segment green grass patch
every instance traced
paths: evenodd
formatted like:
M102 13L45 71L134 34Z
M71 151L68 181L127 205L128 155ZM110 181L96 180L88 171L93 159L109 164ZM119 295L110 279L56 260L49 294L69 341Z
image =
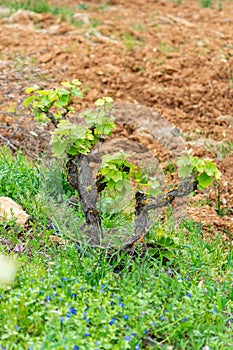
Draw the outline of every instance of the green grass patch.
M76 20L73 17L75 13L73 10L72 10L67 6L53 6L48 3L45 1L32 0L22 1L14 1L12 0L8 1L4 1L4 0L0 2L0 6L4 6L10 9L10 14L18 10L26 10L31 11L37 13L48 13L54 15L59 15L61 16L61 20L65 22L69 22L78 27L80 27L84 24L82 21Z
M179 228L167 229L169 223L160 224L160 235L165 231L172 236L176 243L172 258L168 260L150 251L142 255L139 250L134 257L116 252L115 256L109 257L103 248L93 248L79 244L62 235L63 245L54 244L50 237L55 232L49 230L46 224L46 213L43 208L43 194L59 201L58 194L68 198L73 194L65 179L58 172L58 167L47 169L30 161L20 154L14 156L4 147L0 153L0 195L8 196L19 202L34 218L29 228L19 228L13 223L0 223L1 239L9 240L7 245L0 244L0 253L10 253L18 262L17 277L11 286L0 287L0 348L11 349L140 349L149 348L149 342L157 349L202 349L205 345L212 349L226 349L232 347L233 303L232 279L233 275L232 251L220 237L208 243L203 237L201 226L189 220L183 221ZM20 252L13 251L16 244L26 247ZM114 217L107 216L108 224L114 226ZM61 177L61 190L53 191ZM151 234L156 239L156 232L152 230Z
M6 6L12 9L13 10L18 10L20 9L25 10L29 10L38 13L52 13L52 7L45 1L32 0L22 1L12 1L14 0L4 1L5 0L1 1L1 6Z

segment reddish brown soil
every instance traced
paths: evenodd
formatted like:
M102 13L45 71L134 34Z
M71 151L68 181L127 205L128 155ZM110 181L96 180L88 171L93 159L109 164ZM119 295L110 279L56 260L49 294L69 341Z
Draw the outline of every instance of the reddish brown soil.
M222 173L221 186L221 203L225 216L219 217L214 209L216 202L216 195L213 188L209 194L200 195L195 200L199 205L193 205L189 211L197 221L201 221L207 228L210 223L213 232L220 231L225 237L232 238L233 226L233 166L232 143L223 160L222 142L233 142L233 6L232 1L224 1L222 10L217 9L217 2L213 9L201 9L199 2L194 0L184 0L181 6L171 1L138 0L86 1L50 0L49 4L60 7L67 7L76 12L82 25L76 26L66 19L48 14L38 14L27 12L19 12L0 19L0 106L1 142L10 144L12 148L26 148L29 156L35 156L47 145L48 133L43 126L35 123L29 113L22 108L22 102L25 97L25 88L34 84L48 88L56 85L61 81L77 78L82 81L86 95L79 107L82 109L92 105L94 100L104 95L112 96L116 102L128 102L132 103L130 112L119 115L118 132L113 135L117 138L122 137L139 142L161 161L165 161L163 150L151 133L150 125L143 129L139 127L144 118L150 120L151 112L146 107L151 108L179 129L188 149L192 149L192 153L201 157L209 157L214 158ZM136 104L143 106L145 115L138 117ZM132 128L132 116L135 116L135 124ZM85 2L87 10L80 8ZM129 115L131 124L129 129Z

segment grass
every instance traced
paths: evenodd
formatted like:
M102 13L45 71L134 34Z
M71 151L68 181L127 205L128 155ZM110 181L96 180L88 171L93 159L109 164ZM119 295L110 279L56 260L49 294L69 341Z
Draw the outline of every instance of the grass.
M29 10L38 13L51 13L52 11L52 7L45 1L32 0L22 1L16 1L12 0L6 1L1 1L1 3L2 7L3 5L8 7L12 10L16 10L20 9L25 10Z
M52 188L57 186L55 169L50 173L40 165L30 162L22 155L18 154L14 156L6 148L2 148L0 154L0 195L8 196L19 202L31 216L31 223L28 228L19 228L13 223L1 223L1 239L9 240L7 245L0 245L0 253L9 254L17 259L19 268L13 285L0 287L0 345L2 349L149 349L149 341L155 349L202 349L205 345L212 349L221 350L230 348L232 344L233 302L232 279L233 275L232 251L219 236L209 242L203 239L201 226L187 219L172 234L177 244L173 250L173 257L168 260L149 251L142 256L139 249L135 257L118 253L110 259L103 249L79 245L65 236L60 236L64 244L58 245L50 238L57 233L48 229L46 223L46 212L42 198L43 182L51 182L46 185L52 196ZM63 176L62 181L62 190L55 192L69 197L72 193ZM16 245L23 245L23 252L13 252Z
M15 0L6 1L2 0L4 1L0 1L0 6L5 6L10 9L10 14L15 11L19 10L19 9L32 11L36 13L49 13L53 15L59 15L61 16L61 20L65 22L65 21L69 22L78 27L81 27L84 23L80 21L74 19L73 16L76 13L70 9L70 8L66 6L61 7L53 6L49 4L45 1L32 0L22 1L13 1Z

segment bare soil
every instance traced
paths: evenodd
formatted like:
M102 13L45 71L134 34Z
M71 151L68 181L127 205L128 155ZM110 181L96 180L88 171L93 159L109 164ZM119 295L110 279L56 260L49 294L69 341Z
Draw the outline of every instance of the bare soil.
M158 141L156 120L165 120L177 130L182 140L182 147L201 157L209 157L214 159L222 173L221 184L221 208L224 216L219 216L215 209L217 197L214 187L210 192L199 194L193 201L188 213L198 222L202 222L207 234L220 232L225 239L231 240L233 232L233 158L232 150L233 134L233 3L229 0L224 1L222 10L218 9L218 1L212 9L202 9L198 1L187 0L180 4L168 0L164 1L144 0L80 1L50 0L51 5L70 9L75 12L76 23L61 15L41 14L25 11L12 12L0 19L0 142L16 149L24 148L31 157L37 157L43 150L48 142L49 134L45 127L34 122L31 114L22 107L26 87L36 84L44 88L50 88L62 81L77 78L82 82L86 93L78 108L80 110L92 106L94 101L103 95L112 96L118 104L116 117L118 128L113 137L125 148L133 148L132 151L141 145L142 157L146 157L147 152L157 158L164 167L169 160L174 160L172 141L165 144Z

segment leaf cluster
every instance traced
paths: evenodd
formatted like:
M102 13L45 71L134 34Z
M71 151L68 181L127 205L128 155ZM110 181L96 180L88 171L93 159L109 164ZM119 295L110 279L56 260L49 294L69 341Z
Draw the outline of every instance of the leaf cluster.
M99 176L102 176L103 180L101 182L106 183L107 187L110 191L116 191L120 192L128 186L133 175L132 174L136 167L126 159L131 155L123 152L119 152L114 154L110 155L109 154L102 156L102 163L98 173Z
M209 159L200 159L197 157L187 156L189 157L181 157L177 162L178 167L179 167L178 171L178 175L181 177L187 177L191 175L195 177L196 180L197 178L198 184L198 188L199 190L203 190L209 186L215 181L216 182L220 180L221 174L216 165Z
M35 118L38 121L47 123L51 121L51 110L53 110L52 116L54 117L57 122L66 117L68 113L73 111L73 107L71 105L75 98L82 98L83 94L79 88L80 82L78 79L73 79L72 83L68 82L61 82L62 87L52 89L48 90L44 89L40 89L38 86L34 86L30 87L26 90L26 93L31 95L26 99L25 98L24 104L27 108L30 105Z

